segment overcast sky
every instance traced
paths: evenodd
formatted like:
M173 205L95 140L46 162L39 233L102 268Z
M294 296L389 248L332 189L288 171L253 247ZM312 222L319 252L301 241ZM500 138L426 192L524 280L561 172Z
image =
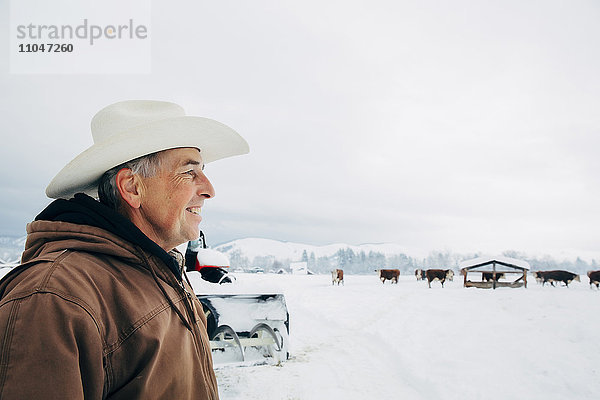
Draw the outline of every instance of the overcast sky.
M211 244L244 237L260 237L314 244L392 242L406 246L407 251L442 249L495 252L511 249L532 253L573 254L600 259L600 23L600 3L596 1L347 1L152 1L152 74L54 75L10 74L8 56L0 58L1 158L0 235L23 235L25 226L50 200L43 195L46 185L63 166L92 143L88 122L103 106L125 99L158 99L179 102L189 114L214 118L236 129L250 143L251 154L208 164L206 172L216 188L217 197L205 203L203 228ZM8 26L8 0L0 0L1 26ZM2 29L1 53L8 55L8 29Z

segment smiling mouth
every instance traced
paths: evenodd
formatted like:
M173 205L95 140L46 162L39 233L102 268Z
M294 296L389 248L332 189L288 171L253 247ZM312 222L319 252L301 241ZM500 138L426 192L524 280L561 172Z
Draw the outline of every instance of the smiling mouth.
M201 207L188 207L190 208L186 208L186 212L187 211L193 214L200 216L201 212Z

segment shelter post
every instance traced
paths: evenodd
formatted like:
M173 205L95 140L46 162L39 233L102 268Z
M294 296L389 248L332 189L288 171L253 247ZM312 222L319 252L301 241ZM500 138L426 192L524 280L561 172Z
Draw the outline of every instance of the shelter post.
M492 269L493 267L492 274L492 278L493 276L492 283L492 287L495 291L496 287L496 265L495 260L492 264Z

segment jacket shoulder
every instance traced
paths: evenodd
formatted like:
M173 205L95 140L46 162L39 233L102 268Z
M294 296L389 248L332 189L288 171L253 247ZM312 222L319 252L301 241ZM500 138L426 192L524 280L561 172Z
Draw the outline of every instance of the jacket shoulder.
M0 305L16 297L21 297L30 294L32 290L39 289L43 278L39 272L46 270L53 265L58 262L66 256L67 250L42 255L32 259L14 268L0 280Z

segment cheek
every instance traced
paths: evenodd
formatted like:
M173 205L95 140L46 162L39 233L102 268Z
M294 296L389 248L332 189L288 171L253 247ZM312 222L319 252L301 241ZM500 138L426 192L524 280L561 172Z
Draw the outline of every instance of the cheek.
M178 208L180 212L185 212L185 209L189 204L194 194L194 186L184 181L172 186L174 187L167 193L167 200L168 204L174 208Z
M165 185L164 189L166 193L167 197L171 198L179 192L186 186L186 181L184 178L177 176L173 176Z
M171 183L170 187L167 192L167 199L182 202L188 202L192 195L194 190L193 185L190 181L183 178L175 179Z

